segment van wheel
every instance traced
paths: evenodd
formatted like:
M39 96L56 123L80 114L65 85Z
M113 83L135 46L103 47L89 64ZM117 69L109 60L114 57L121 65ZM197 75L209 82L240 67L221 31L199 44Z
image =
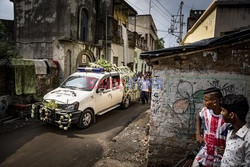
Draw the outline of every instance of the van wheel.
M122 110L123 109L127 109L130 105L130 100L129 96L126 96L121 105Z
M93 112L89 109L85 109L87 110L83 111L77 124L77 127L81 129L85 129L89 127L94 121L94 117Z

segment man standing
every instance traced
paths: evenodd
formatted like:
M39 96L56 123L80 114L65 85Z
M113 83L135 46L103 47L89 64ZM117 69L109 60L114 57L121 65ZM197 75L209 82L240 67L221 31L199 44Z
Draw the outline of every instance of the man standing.
M204 145L200 150L195 158L195 159L192 166L194 167L198 167L202 166L207 167L218 167L220 166L222 154L220 156L220 149L225 147L225 143L226 135L228 124L225 123L222 117L221 113L220 100L222 96L222 95L221 91L217 88L211 87L213 88L209 88L204 91L204 102L205 107L203 107L201 111L197 114L196 127L196 139L202 144L204 141ZM202 119L204 122L204 136L201 135L201 129Z
M242 95L229 94L222 98L221 102L221 106L222 110L221 113L225 122L231 123L232 125L229 130L229 132L226 141L226 146L221 163L221 167L236 167L240 166L249 167L250 165L250 130L246 122L246 117L248 113L249 107L248 103L247 98Z
M148 103L149 98L149 94L150 82L148 76L145 76L145 78L142 78L141 83L141 100L143 104Z

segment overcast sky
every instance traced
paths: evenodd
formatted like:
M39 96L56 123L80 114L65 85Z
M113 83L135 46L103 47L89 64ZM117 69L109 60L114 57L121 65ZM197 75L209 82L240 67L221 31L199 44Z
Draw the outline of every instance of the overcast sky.
M159 38L163 38L165 42L165 47L171 47L176 46L179 44L175 41L177 41L177 37L174 36L168 33L168 29L170 28L171 24L171 15L177 15L180 7L181 0L151 0L151 9L150 12L154 20L158 33ZM184 25L185 23L183 30L185 36L187 21L187 17L189 16L189 12L191 9L198 10L204 10L210 5L213 0L182 0L184 4L183 5L182 13L184 14ZM8 19L13 20L13 3L10 2L10 0L0 0L0 18L3 19ZM149 2L150 0L124 0L127 1L138 13L139 14L149 14ZM177 26L177 24L174 25Z
M174 36L168 33L168 29L170 28L172 15L177 15L180 7L181 0L155 0L151 0L151 8L150 12L153 18L158 31L158 36L159 38L163 38L165 42L165 47L171 47L176 46L179 44L175 41L177 41L177 37ZM182 12L184 14L184 18L183 20L184 22L183 33L184 31L183 38L185 34L187 26L187 18L191 9L196 10L204 10L211 4L213 0L182 0L183 1L183 5ZM138 13L139 14L149 14L149 4L150 0L124 0L130 4ZM179 29L179 25L175 24L175 27L176 25ZM178 35L180 34L175 34Z

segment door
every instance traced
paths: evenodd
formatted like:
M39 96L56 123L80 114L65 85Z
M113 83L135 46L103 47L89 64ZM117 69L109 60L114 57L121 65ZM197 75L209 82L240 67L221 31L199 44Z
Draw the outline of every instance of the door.
M111 79L112 83L112 104L115 105L116 105L122 102L123 94L124 89L123 88L120 76L118 75L120 74L115 74L117 75L113 75Z
M96 112L99 112L104 110L112 106L112 91L110 83L110 78L109 76L107 77L103 77L105 78L101 79L97 87L96 98L95 98L96 105L95 109L96 107Z

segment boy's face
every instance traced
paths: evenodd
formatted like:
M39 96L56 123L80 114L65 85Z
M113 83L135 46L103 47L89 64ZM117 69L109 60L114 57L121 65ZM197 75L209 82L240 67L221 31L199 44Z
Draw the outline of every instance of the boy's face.
M229 114L228 110L224 109L226 108L221 107L222 111L221 109L221 115L222 115L224 120L226 123L230 123L231 118L230 117L230 112Z
M207 94L205 94L204 97L203 104L204 104L206 108L211 109L215 108L214 107L214 99L212 99L211 95Z

